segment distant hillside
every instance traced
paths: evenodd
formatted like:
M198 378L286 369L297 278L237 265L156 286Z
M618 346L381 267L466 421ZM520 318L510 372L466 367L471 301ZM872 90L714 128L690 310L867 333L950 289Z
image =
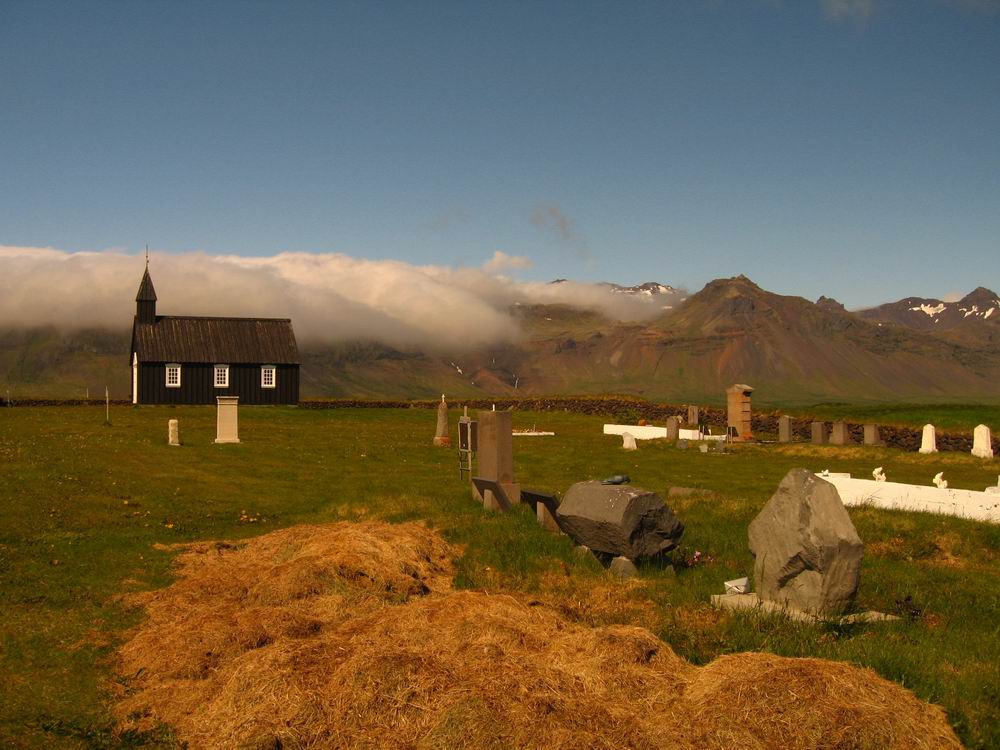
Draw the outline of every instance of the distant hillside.
M824 401L961 399L994 400L1000 398L1000 353L996 336L1000 304L989 290L979 289L957 303L905 300L857 315L827 297L813 303L803 298L770 293L743 276L716 280L685 299L658 290L649 292L678 301L677 307L664 305L659 316L643 324L615 322L599 314L562 305L517 305L510 310L525 332L519 343L467 351L445 352L404 351L373 342L353 342L328 347L302 342L302 397L428 398L444 392L459 397L623 393L659 400L721 402L725 386L744 381L755 387L757 399L774 403L814 403ZM105 383L120 399L129 396L128 331L86 331L69 334L48 329L0 334L0 390L10 388L16 394L56 397L102 396ZM928 305L941 322L927 324L911 315L933 318L920 305ZM624 293L643 293L642 285Z

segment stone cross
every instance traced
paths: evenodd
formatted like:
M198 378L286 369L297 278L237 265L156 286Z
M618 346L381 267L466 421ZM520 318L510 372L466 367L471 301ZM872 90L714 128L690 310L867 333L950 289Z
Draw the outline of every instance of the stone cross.
M779 443L787 443L791 442L792 436L792 417L785 415L780 417L778 421Z
M830 440L830 444L840 446L849 445L852 441L845 421L835 421L832 425Z
M500 483L511 503L516 504L520 502L520 486L514 477L512 427L512 414L508 411L480 411L478 417L478 459L477 476ZM499 511L500 507L492 492L487 491L484 497L473 487L474 496L483 503L486 508Z
M826 444L827 440L826 430L824 422L815 421L811 423L811 441L813 445L822 445Z
M214 443L239 443L238 430L238 396L217 396L217 436Z
M179 437L179 424L177 419L170 419L168 422L168 444L172 446L180 446Z
M988 426L981 424L975 428L973 446L971 453L974 456L989 459L993 458L994 454L992 446L991 430Z
M923 427L921 445L919 449L919 453L924 454L936 453L938 450L936 444L936 434L935 427L931 424L927 424Z
M444 394L442 394L441 401L437 408L437 424L435 437L433 439L433 446L447 447L451 445L449 433L448 412L448 406L445 400Z

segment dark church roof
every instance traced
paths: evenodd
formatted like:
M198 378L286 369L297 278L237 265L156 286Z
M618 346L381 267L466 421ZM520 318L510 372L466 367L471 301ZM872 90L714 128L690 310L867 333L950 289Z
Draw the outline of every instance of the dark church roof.
M157 316L155 323L142 323L136 320L133 331L133 349L140 362L208 363L229 364L298 364L300 359L290 319L234 318L169 316ZM148 280L148 271L139 290L141 296ZM150 282L148 286L149 292L155 296Z
M142 278L140 286L136 297L136 301L156 301L157 299L155 291L147 267Z

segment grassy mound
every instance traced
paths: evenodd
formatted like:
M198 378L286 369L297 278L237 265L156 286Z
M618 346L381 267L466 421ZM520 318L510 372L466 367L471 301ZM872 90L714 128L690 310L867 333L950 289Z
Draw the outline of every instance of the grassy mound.
M644 628L620 626L593 628L570 620L555 608L527 597L450 590L451 558L458 552L421 524L345 523L297 526L234 545L225 543L187 545L178 557L179 580L165 589L129 598L149 615L119 652L119 668L129 688L116 707L123 724L143 728L164 721L191 747L323 747L770 748L960 748L941 708L919 701L908 691L866 670L835 662L749 653L721 657L702 669L691 665Z

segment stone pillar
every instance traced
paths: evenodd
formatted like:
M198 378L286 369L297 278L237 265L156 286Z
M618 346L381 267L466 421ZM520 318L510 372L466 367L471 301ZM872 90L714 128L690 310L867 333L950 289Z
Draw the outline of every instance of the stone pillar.
M679 426L680 418L676 416L669 416L666 421L666 436L668 440L677 440L679 436Z
M778 421L779 441L781 443L789 443L792 439L792 417L785 415L780 417Z
M921 444L919 449L919 453L924 454L929 454L938 452L936 444L936 434L935 427L931 424L926 424L923 428Z
M177 419L170 419L168 422L168 444L172 446L180 446L179 437L179 424Z
M994 455L992 444L991 430L988 426L981 424L974 429L973 447L970 453L974 456L987 459L992 459Z
M433 439L433 446L446 447L451 445L449 433L448 412L448 406L445 400L444 394L442 394L441 401L437 408L437 424L435 437Z
M827 441L825 422L811 422L811 443L814 445L824 445Z
M844 421L835 421L832 426L830 440L830 444L840 446L850 445L852 441L847 425Z
M864 427L864 445L869 446L878 446L883 444L880 438L879 427L877 424L866 424Z
M700 422L700 418L699 407L694 405L689 405L687 408L687 425L698 425Z
M508 411L480 411L478 421L478 458L477 477L499 481L511 503L516 505L520 500L520 486L514 479L512 427L512 414ZM480 496L477 490L473 487L474 496L484 503L485 507L492 510L500 510L499 504L493 497L493 492L486 491L486 497Z
M751 414L751 396L753 387L743 384L736 384L727 389L727 407L728 417L727 421L728 427L735 428L737 440L744 441L753 440Z
M217 435L215 443L239 443L238 432L238 396L217 396Z

